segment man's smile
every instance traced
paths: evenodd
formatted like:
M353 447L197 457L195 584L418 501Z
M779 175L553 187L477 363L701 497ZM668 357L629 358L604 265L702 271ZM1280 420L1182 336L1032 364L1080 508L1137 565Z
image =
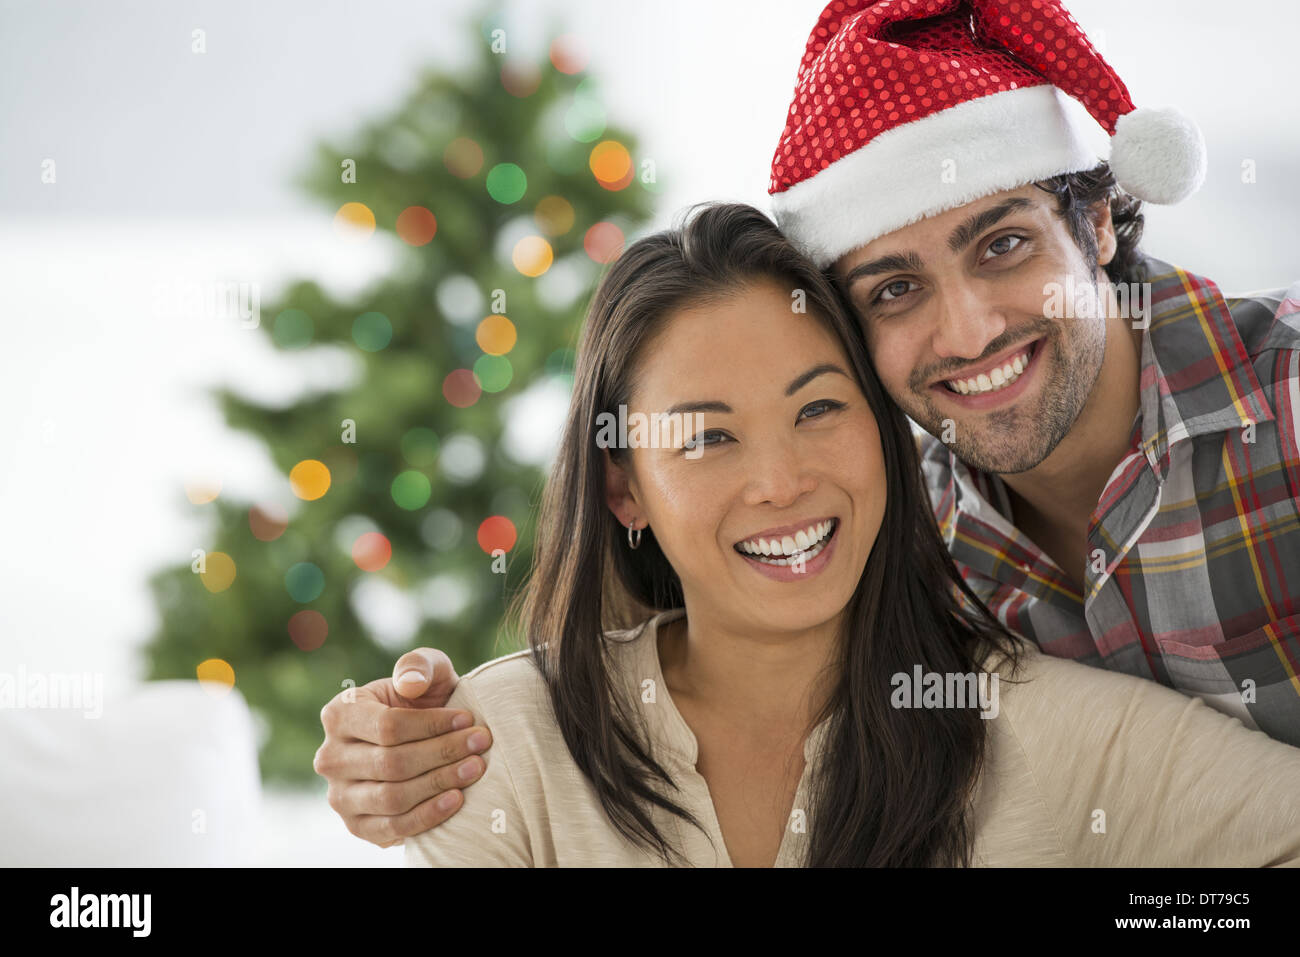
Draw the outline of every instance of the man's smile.
M1037 367L1044 336L1030 342L1019 344L980 365L961 370L959 375L935 380L929 387L932 391L939 393L947 400L969 409L980 409L1005 403L1021 395Z

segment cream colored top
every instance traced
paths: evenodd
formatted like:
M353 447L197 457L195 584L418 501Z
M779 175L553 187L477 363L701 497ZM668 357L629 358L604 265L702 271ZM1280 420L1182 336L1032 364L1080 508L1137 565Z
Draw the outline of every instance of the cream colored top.
M975 788L973 861L979 866L1300 866L1300 751L1178 692L1150 681L1051 657L1029 645L1017 681L998 680L997 716L989 719L986 763ZM542 678L526 651L487 662L460 679L448 706L468 710L494 734L483 777L463 790L464 804L446 823L405 841L406 866L664 866L661 857L626 840L607 818L590 784L571 758L555 719ZM645 717L656 758L682 790L673 796L707 828L708 834L655 807L649 811L665 838L696 866L732 866L705 780L695 769L699 744L669 696L658 656L657 627L685 614L681 608L659 614L638 628L610 633L617 684ZM805 768L775 866L801 866L808 840L807 786L830 724L823 721L805 741Z

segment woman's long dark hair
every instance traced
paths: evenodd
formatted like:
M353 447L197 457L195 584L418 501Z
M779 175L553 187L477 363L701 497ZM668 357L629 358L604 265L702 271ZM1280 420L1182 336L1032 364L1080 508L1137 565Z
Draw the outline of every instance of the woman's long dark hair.
M906 417L886 396L871 366L860 331L829 278L804 259L760 210L741 204L700 204L681 226L633 242L606 272L591 303L577 353L571 406L540 509L531 578L510 611L529 638L533 658L546 679L558 724L574 759L592 784L611 821L629 840L658 852L669 864L678 855L651 821L649 804L701 827L698 821L672 799L673 781L644 745L610 670L603 631L634 627L656 612L683 607L682 585L648 528L638 550L628 549L625 529L606 504L603 450L597 447L598 417L627 404L640 352L674 311L730 296L757 281L775 280L790 290L803 290L807 309L840 340L879 427L886 473L886 508L877 541L845 615L835 688L821 718L831 717L827 747L810 786L808 866L922 866L969 864L972 841L968 812L984 754L985 724L975 708L894 708L890 704L892 675L912 675L914 666L943 675L977 673L986 653L1001 648L1014 666L1017 646L965 584L941 541L921 478L916 447Z

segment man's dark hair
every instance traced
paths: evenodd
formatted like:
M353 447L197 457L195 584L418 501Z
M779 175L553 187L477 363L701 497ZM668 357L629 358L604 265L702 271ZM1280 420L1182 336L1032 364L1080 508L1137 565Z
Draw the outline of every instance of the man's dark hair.
M1104 267L1111 283L1140 283L1146 280L1143 258L1138 247L1143 233L1144 221L1141 201L1121 190L1108 163L1102 162L1091 170L1061 175L1040 181L1034 185L1056 195L1061 212L1076 243L1083 252L1091 270L1095 272L1098 255L1095 229L1090 214L1091 207L1104 200L1109 200L1112 222L1116 232L1117 248L1114 257Z

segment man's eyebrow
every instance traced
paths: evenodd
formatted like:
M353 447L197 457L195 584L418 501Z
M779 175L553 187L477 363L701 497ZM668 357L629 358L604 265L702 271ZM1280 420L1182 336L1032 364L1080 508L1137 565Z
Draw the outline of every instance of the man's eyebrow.
M841 367L833 363L822 363L797 376L785 389L785 396L791 396L814 379L824 374L836 373L852 380L852 376ZM673 405L663 414L668 416L686 413L703 412L733 413L734 411L728 404L718 400L691 400Z
M972 242L977 235L990 227L1012 212L1023 208L1032 208L1034 204L1024 197L1011 197L995 205L973 215L953 231L948 240L949 247L955 254Z
M924 264L915 252L901 253L896 253L883 256L858 265L849 272L845 280L845 288L850 287L857 279L886 272L901 271L910 271L919 272L924 269Z
M948 245L953 252L959 252L979 234L1012 212L1023 208L1032 208L1034 204L1029 200L1022 197L1010 197L1002 202L975 214L955 229L948 239ZM889 254L858 265L849 272L844 281L844 288L849 288L859 278L890 272L923 271L924 263L916 252Z

